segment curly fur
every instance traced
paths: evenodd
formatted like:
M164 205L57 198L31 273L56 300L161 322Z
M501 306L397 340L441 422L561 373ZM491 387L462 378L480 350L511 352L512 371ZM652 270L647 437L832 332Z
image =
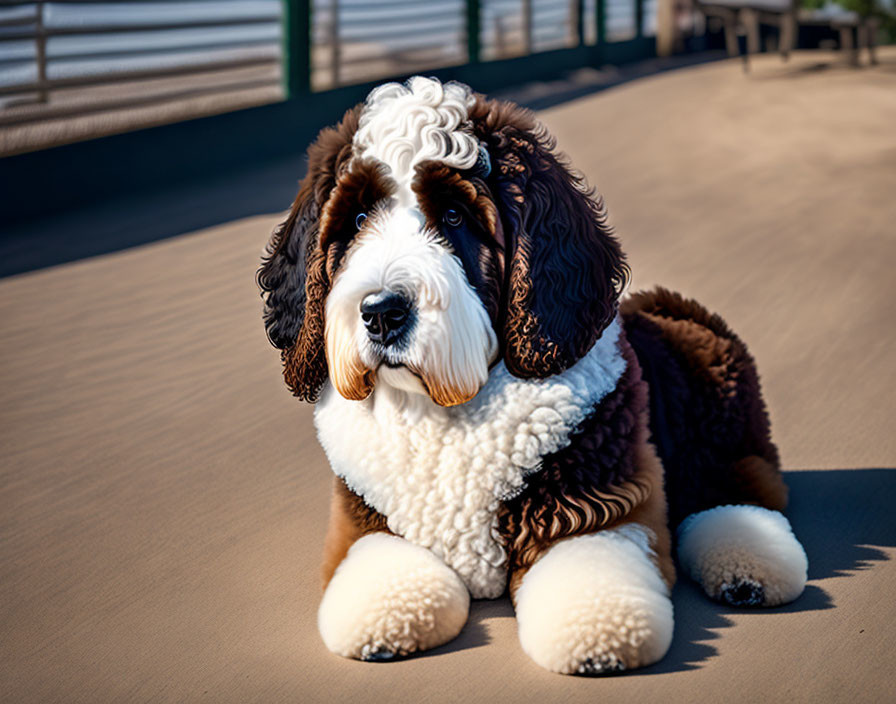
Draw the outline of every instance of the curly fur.
M627 365L618 348L620 325L614 322L584 359L565 372L542 382L514 378L501 363L493 369L485 386L471 402L446 410L425 399L409 409L405 395L397 395L390 389L377 387L371 397L362 402L348 401L328 386L315 410L315 422L320 440L334 470L367 504L386 517L389 530L433 551L459 574L475 598L495 597L504 592L508 569L505 546L497 526L500 503L524 489L527 475L540 471L542 458L568 446L571 436L601 399L614 390Z
M636 294L624 301L622 311L627 338L634 347L650 390L650 433L663 461L671 526L677 526L687 516L723 503L742 504L756 503L780 511L786 506L787 490L780 475L778 453L770 438L769 420L762 397L755 365L745 346L718 315L711 315L701 304L661 288Z
M792 601L802 593L806 583L808 564L805 552L794 536L790 524L781 513L757 506L727 505L713 508L690 516L680 527L678 533L678 555L683 568L701 585L710 597L740 606L775 606Z
M520 641L524 651L537 663L546 669L565 674L603 674L648 665L663 657L671 644L673 629L673 611L668 588L652 562L648 531L635 524L560 541L526 574L515 598Z
M330 285L327 270L328 253L320 246L320 221L322 210L335 186L338 173L350 157L351 139L357 127L360 109L356 107L347 112L338 127L324 129L308 151L309 167L287 219L275 232L268 246L256 279L265 301L263 317L269 340L276 347L281 349L285 381L294 394L304 401L315 402L328 374L323 344L324 330L324 306Z
M478 137L487 144L496 168L493 178L496 199L511 253L507 265L508 291L504 328L505 360L511 373L526 378L549 376L567 368L587 351L616 314L617 299L628 278L628 269L617 241L609 227L602 199L568 168L563 158L557 155L555 141L529 112L509 103L479 100L472 106L471 115Z
M385 165L402 190L404 199L411 197L410 185L416 174L416 166L427 161L436 160L455 169L469 169L475 165L479 155L479 145L471 132L467 112L473 99L471 90L465 85L453 82L442 85L438 80L416 76L405 84L387 83L373 90L365 102L354 141L355 153L359 159L373 159ZM409 205L407 199L400 205Z
M327 587L318 612L319 630L326 645L333 652L346 657L374 659L379 655L406 655L422 649L435 647L455 637L464 625L469 610L469 595L457 575L430 552L397 537L379 533L365 536L354 544Z
M679 549L684 566L712 597L734 604L769 605L797 597L805 581L805 556L781 513L787 497L753 358L724 321L695 302L660 288L617 302L629 272L600 196L569 168L548 132L525 109L474 95L464 86L419 78L379 88L309 149L309 170L286 222L273 234L257 279L265 298L264 321L270 341L281 350L286 382L298 397L316 403L318 435L337 476L325 552L320 631L331 650L353 658L387 657L431 647L456 635L466 618L468 597L496 597L508 588L516 606L523 648L538 663L557 672L595 674L654 663L668 648L673 626L668 591L674 581L669 525L681 525ZM414 326L400 346L375 347L360 320L361 301L385 291L413 302Z
M561 538L592 532L618 521L647 499L651 490L641 475L643 469L638 460L638 450L646 440L647 389L640 377L640 367L630 346L622 337L619 342L620 353L627 366L612 392L606 396L582 422L567 446L543 457L540 471L530 477L524 492L504 504L499 514L499 530L509 548L511 570L524 572L544 550Z

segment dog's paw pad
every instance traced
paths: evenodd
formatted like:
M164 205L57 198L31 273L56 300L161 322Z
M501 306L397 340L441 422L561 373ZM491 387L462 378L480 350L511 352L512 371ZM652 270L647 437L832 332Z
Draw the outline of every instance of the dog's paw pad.
M576 674L587 676L598 676L616 674L626 670L626 665L615 654L609 653L598 656L589 658L580 664L576 670Z
M732 606L739 607L745 607L762 606L765 602L765 591L762 584L754 580L748 578L744 578L731 583L722 584L720 591L720 600Z
M362 650L361 659L366 662L387 662L397 660L403 658L403 654L386 649L369 649L369 646L365 646Z

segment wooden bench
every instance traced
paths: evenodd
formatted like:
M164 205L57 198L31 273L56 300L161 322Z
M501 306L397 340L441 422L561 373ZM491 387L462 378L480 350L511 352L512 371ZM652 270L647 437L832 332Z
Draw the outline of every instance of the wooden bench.
M845 10L836 5L829 5L820 9L801 8L800 0L690 0L692 7L708 19L715 18L721 20L728 56L743 56L745 70L749 70L749 56L760 51L760 25L770 25L778 28L778 50L785 61L796 46L799 25L827 26L839 32L840 48L846 53L848 62L852 65L859 65L859 47L867 47L871 64L877 63L875 48L878 25L876 18L861 16L857 13ZM739 30L746 34L746 52L741 55L738 37ZM678 32L674 9L666 15L672 17L672 21L666 31ZM682 0L661 0L680 9ZM673 46L678 42L666 40L664 45Z

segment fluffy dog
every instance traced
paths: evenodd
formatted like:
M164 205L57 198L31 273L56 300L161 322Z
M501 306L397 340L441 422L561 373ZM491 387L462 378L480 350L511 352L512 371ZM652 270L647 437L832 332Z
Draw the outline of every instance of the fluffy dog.
M329 650L349 658L386 659L438 646L462 631L471 599L511 595L523 649L540 665L555 672L596 674L647 665L664 657L672 638L673 533L681 566L711 597L736 606L772 606L794 600L805 587L807 559L783 514L786 494L753 359L720 317L662 288L618 301L630 272L608 224L602 200L557 156L553 139L530 113L510 103L488 100L460 84L419 77L379 87L309 148L309 168L287 220L274 232L257 278L265 299L264 319L270 341L281 350L286 383L296 396L315 405L315 428L336 475L324 560L325 590L319 612L320 633Z

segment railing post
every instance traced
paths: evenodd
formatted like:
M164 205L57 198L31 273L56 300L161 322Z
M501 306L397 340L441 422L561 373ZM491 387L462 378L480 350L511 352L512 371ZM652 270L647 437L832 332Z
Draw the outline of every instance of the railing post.
M481 5L480 0L466 0L466 22L468 63L475 64L480 62L481 42Z
M532 0L522 0L522 23L523 35L525 54L528 55L532 54L533 43L532 26L533 13Z
M605 0L596 0L596 40L598 45L604 44L606 40L606 25L605 4Z
M339 18L339 0L330 0L330 19L329 36L331 60L331 77L332 87L335 88L340 85L341 53L340 27Z
M38 102L43 103L48 102L46 47L47 39L44 24L44 2L38 2L36 9L35 25L36 33L36 55L39 87L38 94Z
M506 56L507 52L506 36L503 21L503 15L497 15L494 17L495 33L495 56L498 58L502 58Z
M634 0L635 4L636 24L636 36L639 38L643 37L644 26L643 25L643 0Z
M585 42L584 36L584 0L572 0L572 9L573 15L572 19L574 24L574 41L576 46L583 46Z
M282 0L283 13L282 24L282 74L284 91L288 100L311 92L311 18L312 0Z

